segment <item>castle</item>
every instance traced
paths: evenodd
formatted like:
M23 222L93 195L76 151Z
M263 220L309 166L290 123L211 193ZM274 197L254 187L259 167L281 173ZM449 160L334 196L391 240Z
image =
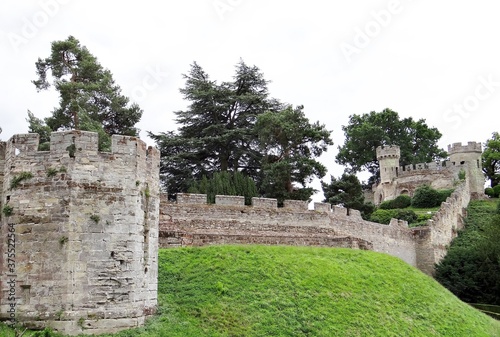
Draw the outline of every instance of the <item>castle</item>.
M481 195L477 143L455 144L450 148L450 162L443 166L411 168L412 175L399 167L397 148L391 147L377 150L384 170L380 184L373 188L379 200L387 200L403 193L412 194L419 177L428 177L430 184L440 179L454 185L454 192L425 226L411 229L405 221L393 219L388 226L363 220L358 211L316 202L312 211L304 201L285 200L283 208L278 208L276 199L253 198L251 206L245 206L243 196L217 196L215 205L206 204L206 195L179 194L176 202L171 202L159 189L159 152L135 137L113 135L111 152L98 152L97 133L78 131L52 133L49 151L38 151L39 139L38 134L22 134L0 143L0 169L2 218L0 228L2 239L0 246L0 319L11 322L18 321L31 328L51 327L67 334L113 332L142 325L146 317L154 313L157 302L157 247L198 246L212 244L265 244L308 245L375 250L395 256L431 275L435 265L446 253L446 248L462 226L462 217L470 199ZM465 182L454 178L461 169L466 171Z
M471 192L475 198L479 197L484 195L484 176L482 172L481 161L481 153L482 155L481 143L474 142L470 142L465 146L460 143L455 143L448 146L448 150L449 160L403 166L399 166L400 152L399 146L383 146L376 149L377 160L379 161L380 173L380 182L372 187L371 195L366 198L377 205L384 201L393 199L402 194L406 194L412 196L416 188L423 184L427 184L436 189L453 189L455 184L458 180L459 172L463 171L470 185Z

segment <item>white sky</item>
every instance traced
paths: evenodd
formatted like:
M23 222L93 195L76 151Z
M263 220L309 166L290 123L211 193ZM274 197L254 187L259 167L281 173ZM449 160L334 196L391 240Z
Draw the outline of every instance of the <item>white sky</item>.
M380 111L387 107L397 111L401 117L424 118L429 126L437 127L444 135L439 145L444 148L452 142L485 141L495 131L500 131L500 3L494 0L456 1L407 0L311 1L233 0L121 1L71 0L2 0L0 4L0 126L3 130L0 139L7 140L14 134L27 132L27 109L31 110L39 118L47 117L58 102L58 93L45 91L38 93L31 81L35 79L35 63L38 57L49 57L51 42L73 35L111 72L125 94L138 103L145 112L139 126L143 140L154 146L145 131L159 132L176 129L173 111L185 109L188 103L182 99L179 89L185 85L181 75L188 72L193 61L201 65L211 78L218 81L231 80L236 63L242 58L248 65L257 65L271 83L269 87L271 96L294 105L304 104L307 117L313 122L319 120L331 130L335 145L320 158L334 176L339 176L344 169L333 162L338 148L345 141L341 126L347 124L349 115ZM322 193L313 199L320 201Z

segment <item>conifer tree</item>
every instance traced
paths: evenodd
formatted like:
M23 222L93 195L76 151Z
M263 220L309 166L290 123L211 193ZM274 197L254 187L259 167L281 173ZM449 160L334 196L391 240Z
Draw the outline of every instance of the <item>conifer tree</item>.
M45 118L44 123L53 131L72 129L88 130L97 131L108 135L119 134L137 136L139 131L135 126L139 121L143 112L137 104L129 104L129 99L121 94L121 89L115 82L110 71L103 68L97 60L76 38L69 36L66 40L52 42L50 57L42 59L40 57L36 63L37 80L32 81L39 92L53 86L60 94L59 106L52 111L52 116ZM103 140L101 144L106 144L108 140ZM30 121L36 122L31 116ZM34 127L30 123L30 128Z
M149 136L155 140L162 155L161 175L164 186L169 194L186 191L193 182L201 179L203 175L211 176L216 172L232 172L241 171L256 181L259 177L262 155L259 148L254 126L258 115L270 110L275 112L282 106L279 102L269 97L267 86L268 82L257 67L248 65L241 61L236 65L235 74L232 81L217 83L195 62L191 66L190 72L184 76L187 84L179 90L190 104L186 110L175 112L177 122L180 126L178 132L164 132L156 134L149 132Z
M326 167L316 159L333 143L330 137L330 131L326 130L325 126L318 122L310 123L303 111L303 106L295 107L289 106L278 112L267 112L258 116L256 126L260 146L264 154L262 168L263 181L260 189L266 197L276 198L281 202L286 199L308 200L316 190L308 186L313 178L322 178L326 172Z

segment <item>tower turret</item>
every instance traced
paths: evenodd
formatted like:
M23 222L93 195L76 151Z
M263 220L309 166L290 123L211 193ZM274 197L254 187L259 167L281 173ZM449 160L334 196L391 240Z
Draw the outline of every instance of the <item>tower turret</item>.
M471 194L476 197L484 196L484 186L485 180L482 171L482 165L481 161L482 151L482 147L480 142L468 142L466 146L459 143L453 143L452 145L448 145L448 152L450 160L454 166L463 165L466 172L466 177L469 181Z
M400 147L395 145L389 146L381 146L377 147L376 152L378 162L379 160L380 171L380 175L381 183L388 183L392 182L394 178L398 177L398 173L400 154Z
M31 328L42 328L48 326L70 335L81 333L107 333L142 325L146 317L154 312L157 304L157 254L159 203L159 152L136 137L113 135L111 152L98 152L98 133L80 131L52 132L49 151L38 151L39 135L35 134L14 135L8 142L0 143L1 193L1 206L5 210L1 220L0 267L0 319L20 322Z

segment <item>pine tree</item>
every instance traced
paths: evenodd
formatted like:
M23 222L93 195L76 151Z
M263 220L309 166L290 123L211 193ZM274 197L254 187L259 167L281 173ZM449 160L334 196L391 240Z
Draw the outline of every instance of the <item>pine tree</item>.
M330 135L330 131L326 130L325 126L318 122L310 123L303 111L303 106L295 107L290 106L278 112L267 112L257 117L256 130L258 135L261 148L264 152L263 166L262 173L264 177L262 185L262 190L266 197L277 198L280 203L286 199L308 200L315 190L307 185L316 177L321 178L326 174L326 167L315 159L326 151L328 146L333 144Z
M186 191L193 180L199 180L204 175L210 176L217 172L233 172L240 171L256 180L260 177L261 161L262 155L259 149L257 137L254 127L258 115L270 110L277 111L281 104L268 96L267 82L258 68L249 66L241 61L237 64L233 81L218 83L210 79L208 75L197 63L193 63L189 73L184 76L187 84L179 90L190 103L188 109L176 112L176 121L180 126L178 132L167 132L156 134L149 132L149 136L155 140L163 158L161 168L163 184L169 194Z
M137 104L129 104L129 99L121 94L121 89L115 82L110 71L102 67L97 60L76 38L69 36L65 41L52 41L51 55L44 59L39 58L36 64L38 79L33 81L38 91L46 90L52 86L60 93L60 106L54 109L51 116L44 120L45 124L53 131L72 129L102 131L109 136L115 134L137 136L139 131L135 126L139 121L143 112ZM107 140L103 139L101 144L107 144Z

